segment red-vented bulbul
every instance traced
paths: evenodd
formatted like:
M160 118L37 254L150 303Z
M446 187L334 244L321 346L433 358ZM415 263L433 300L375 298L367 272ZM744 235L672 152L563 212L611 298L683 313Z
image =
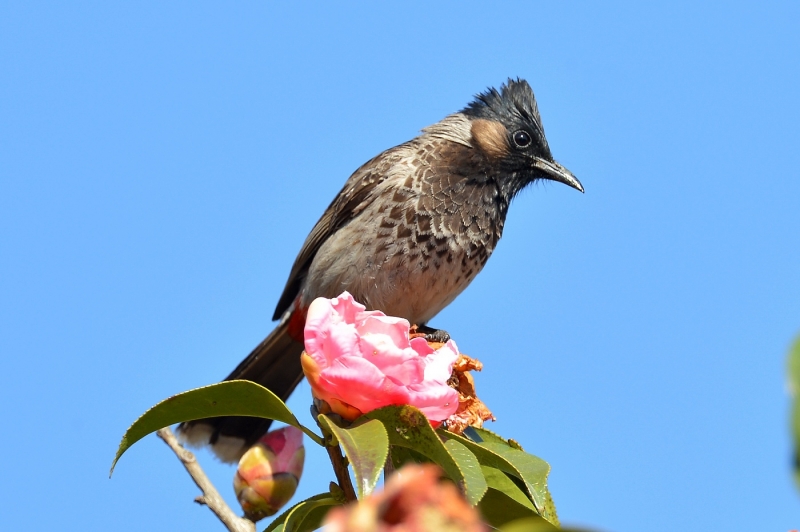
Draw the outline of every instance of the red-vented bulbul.
M300 362L306 308L316 297L334 297L346 290L369 309L380 309L388 315L403 317L413 324L424 325L461 293L483 267L501 236L509 204L517 192L538 179L558 181L583 192L582 186L572 173L552 159L533 92L526 80L510 80L498 90L492 88L478 95L466 108L424 129L418 137L381 153L355 171L312 229L296 259L273 317L280 324L225 380L244 379L262 384L285 401L303 377ZM234 461L269 428L270 420L241 417L217 417L182 424L178 430L185 441L195 444L211 443L216 454L225 461Z

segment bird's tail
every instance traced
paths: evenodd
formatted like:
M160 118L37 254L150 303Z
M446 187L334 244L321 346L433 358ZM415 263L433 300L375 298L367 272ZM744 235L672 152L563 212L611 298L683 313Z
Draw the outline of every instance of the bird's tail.
M244 379L263 385L285 401L303 378L300 357L303 347L302 343L293 339L289 332L290 322L287 315L272 333L259 344L236 368L225 380ZM181 424L178 428L179 437L188 444L197 446L210 444L215 454L224 462L237 462L242 454L268 430L272 420L249 417L226 416L192 421Z

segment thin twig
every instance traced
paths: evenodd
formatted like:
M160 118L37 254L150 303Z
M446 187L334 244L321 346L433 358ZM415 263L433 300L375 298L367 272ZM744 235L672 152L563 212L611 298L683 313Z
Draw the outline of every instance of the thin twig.
M348 502L356 501L357 497L352 483L347 465L345 464L343 455L339 445L332 446L326 446L334 471L340 486L342 489Z
M226 503L204 472L191 452L182 447L169 427L166 427L155 432L175 453L202 493L194 502L205 505L218 517L230 532L255 532L255 525L251 520L237 516Z

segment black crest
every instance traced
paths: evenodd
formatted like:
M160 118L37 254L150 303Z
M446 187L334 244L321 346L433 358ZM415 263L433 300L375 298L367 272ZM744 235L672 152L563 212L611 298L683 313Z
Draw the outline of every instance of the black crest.
M516 80L509 78L507 82L501 86L499 91L494 88L490 88L484 92L477 95L474 100L465 108L461 112L471 117L492 120L498 120L504 123L524 123L533 129L540 137L544 139L544 131L533 91L527 81L517 78Z

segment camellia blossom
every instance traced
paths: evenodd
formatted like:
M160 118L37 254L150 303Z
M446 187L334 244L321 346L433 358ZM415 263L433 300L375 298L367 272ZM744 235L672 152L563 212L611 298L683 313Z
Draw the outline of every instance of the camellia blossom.
M234 491L247 517L254 521L274 514L291 499L297 488L303 469L305 453L302 432L298 429L290 426L267 433L241 457L234 481Z
M316 298L309 307L304 331L305 351L301 358L303 369L315 397L328 403L333 411L348 420L353 420L362 414L387 405L411 405L421 410L431 422L437 425L454 413L458 407L458 393L447 384L458 356L458 348L452 339L435 351L422 337L409 339L410 323L405 319L387 316L381 311L366 311L364 306L356 302L351 294L345 292L334 299Z
M433 464L407 464L389 478L383 490L374 493L360 501L334 508L327 514L323 528L327 532L488 532L488 527L482 522L478 511L468 503L452 483L440 480L441 470Z

